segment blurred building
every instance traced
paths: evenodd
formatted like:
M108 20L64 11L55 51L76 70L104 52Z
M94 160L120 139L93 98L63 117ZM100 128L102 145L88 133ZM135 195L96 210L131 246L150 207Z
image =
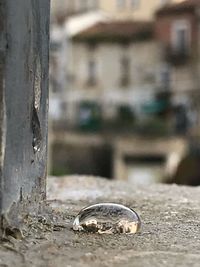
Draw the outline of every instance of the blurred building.
M99 8L111 14L113 18L119 19L123 19L128 20L126 19L142 20L146 20L148 21L153 20L155 11L162 6L167 4L171 2L173 2L173 0L147 0L149 1L143 0L109 0L111 1L104 0L100 0L99 3Z
M151 0L147 1L143 0L137 1L126 0L104 1L106 0L77 1L57 0L59 1L52 1L51 50L50 65L50 83L51 87L50 102L50 115L55 119L72 119L75 115L75 105L69 104L75 101L92 100L105 103L111 101L110 110L110 116L114 111L111 105L130 103L131 106L135 105L136 112L143 101L152 98L160 83L161 87L169 87L171 71L168 62L164 62L162 59L158 62L160 58L160 48L157 44L157 40L153 34L154 30L153 25L148 21L152 20L155 12L161 6L167 6L172 2L178 2L178 0L171 1ZM96 75L97 81L93 85L85 80L87 75ZM107 66L115 66L115 73ZM120 40L122 32L124 40ZM112 56L112 49L116 56ZM105 35L104 40L101 35ZM108 36L109 41L105 40ZM96 41L92 40L97 37ZM153 103L153 106L158 105Z
M74 111L74 120L80 110L80 106L87 102L96 104L102 107L102 117L106 119L115 118L122 106L129 108L131 112L141 113L142 104L152 100L160 84L160 55L157 43L154 37L154 28L151 22L122 21L110 20L111 21L97 23L73 36L71 40L72 45L68 65L68 72L72 78L68 88L67 99L73 104L69 105L69 112Z
M51 120L68 120L66 112L66 102L68 101L67 94L72 83L74 78L70 70L71 66L70 67L71 62L70 61L74 55L72 53L73 49L72 48L73 45L72 40L73 36L97 23L105 21L109 19L107 15L102 12L97 11L95 12L85 13L68 17L62 24L56 23L52 23L51 28L50 53L50 109L49 111Z
M147 0L149 1L143 0L106 0L52 0L52 17L55 21L59 22L63 21L63 18L70 15L77 14L94 11L103 11L109 13L113 18L122 19L150 20L153 20L153 17L156 10L162 6L168 4L172 2L179 2L182 0Z
M65 1L59 6L60 1L56 1L55 9L57 13L52 21L51 30L50 79L50 118L58 125L67 129L63 136L63 131L57 131L54 151L56 151L53 161L63 163L59 168L72 166L68 173L80 170L86 174L93 174L111 177L113 172L117 178L130 176L135 181L143 175L144 181L149 180L163 180L160 175L164 173L171 178L175 172L180 161L187 152L189 141L185 136L196 126L199 131L200 110L199 106L200 94L199 82L200 72L200 0L172 1L143 0L139 1L107 1L101 0L93 2L80 0L82 1ZM70 4L66 9L64 4ZM93 171L93 166L98 172ZM55 160L57 154L59 159Z
M176 107L177 125L181 125L181 120L183 129L184 127L184 120L186 124L186 115L188 115L191 123L198 125L199 115L200 85L200 6L200 0L187 0L180 3L167 6L157 11L156 16L156 38L159 43L161 51L161 60L167 64L168 64L171 78L172 101Z
M97 0L52 0L51 3L51 11L52 21L55 23L62 24L67 18L67 17L75 15L89 12L98 11L100 10L99 1Z

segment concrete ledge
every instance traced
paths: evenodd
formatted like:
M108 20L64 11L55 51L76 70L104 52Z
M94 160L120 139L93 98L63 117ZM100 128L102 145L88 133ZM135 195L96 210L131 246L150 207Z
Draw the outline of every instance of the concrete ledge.
M15 250L9 250L0 244L0 265L13 266L13 263L18 266L69 266L85 266L142 266L199 266L200 258L199 252L200 250L200 187L194 188L163 185L157 185L146 188L138 187L122 182L113 182L98 178L88 177L82 177L70 176L72 177L54 178L49 178L47 191L49 210L52 216L54 227L50 230L45 230L38 231L34 235L31 230L28 235L26 231L24 233L26 237L23 241L17 240L12 240ZM106 201L120 203L127 205L137 211L141 217L143 223L141 233L134 235L102 235L75 233L71 230L71 224L74 217L81 208L89 204ZM12 254L16 254L13 260Z

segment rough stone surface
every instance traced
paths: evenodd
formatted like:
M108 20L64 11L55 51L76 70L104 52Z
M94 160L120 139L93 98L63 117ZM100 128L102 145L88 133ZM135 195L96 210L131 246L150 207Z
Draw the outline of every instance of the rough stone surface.
M7 237L0 245L0 266L54 266L67 267L108 266L135 266L139 267L148 266L199 266L200 258L199 252L200 250L200 208L200 187L195 188L164 185L156 185L148 187L136 187L130 184L122 182L113 182L99 178L85 177L74 177L54 178L50 178L48 182L48 188L47 192L49 209L45 216L51 218L51 223L46 220L39 218L35 224L33 220L28 223L27 229L23 229L25 237L22 241ZM136 210L140 216L142 221L142 227L141 232L135 235L104 235L81 233L73 232L71 228L73 220L79 210L85 206L99 202L112 202L124 204Z

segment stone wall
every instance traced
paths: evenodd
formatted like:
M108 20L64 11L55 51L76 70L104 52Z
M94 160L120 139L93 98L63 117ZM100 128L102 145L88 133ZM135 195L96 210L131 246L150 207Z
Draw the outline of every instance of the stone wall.
M24 231L25 237L24 241L12 239L12 243L4 240L0 245L0 264L3 266L32 266L36 267L45 266L55 266L64 267L68 266L81 267L119 267L123 266L128 267L157 267L166 266L175 267L179 266L186 267L190 266L199 267L200 257L199 253L200 247L200 240L199 221L200 213L199 209L200 203L200 188L183 187L175 186L161 185L145 187L136 187L128 183L104 180L102 178L70 176L72 177L52 178L48 179L48 189L47 191L48 203L50 209L49 214L53 220L53 228L49 228L46 213L38 219L38 225L32 222L29 228L29 232ZM136 211L142 219L142 227L140 233L133 235L105 235L72 232L72 222L79 211L85 206L101 202L113 202L126 205ZM40 224L42 218L45 225Z

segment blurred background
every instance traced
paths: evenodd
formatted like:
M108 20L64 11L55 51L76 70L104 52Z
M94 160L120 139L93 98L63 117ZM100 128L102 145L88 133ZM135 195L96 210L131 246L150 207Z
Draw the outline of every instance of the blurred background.
M58 176L75 174L92 175L113 179L129 181L135 184L149 185L155 183L172 183L194 185L200 185L200 88L200 0L194 0L87 0L52 0L51 17L50 66L49 133L49 174Z

